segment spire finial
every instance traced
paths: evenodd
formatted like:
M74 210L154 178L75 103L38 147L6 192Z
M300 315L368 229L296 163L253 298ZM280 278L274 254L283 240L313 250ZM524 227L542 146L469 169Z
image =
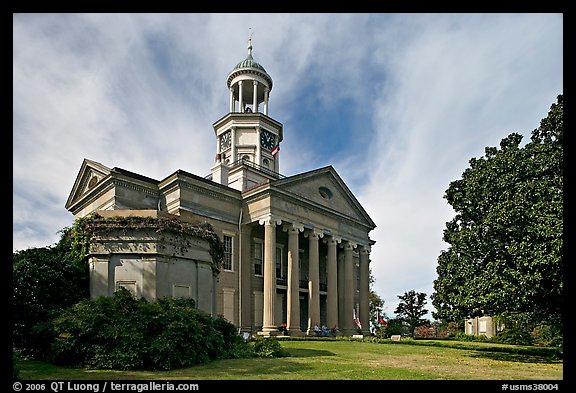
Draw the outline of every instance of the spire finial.
M248 55L251 56L252 54L252 39L253 31L252 33L251 28L249 28L249 32L248 47Z

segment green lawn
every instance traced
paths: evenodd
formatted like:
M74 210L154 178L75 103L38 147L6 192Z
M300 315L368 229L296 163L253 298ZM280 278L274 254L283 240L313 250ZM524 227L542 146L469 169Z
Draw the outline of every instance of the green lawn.
M518 347L480 343L456 343L445 344L453 346L408 345L403 343L380 344L374 343L336 340L332 341L283 341L282 345L292 355L286 358L264 359L260 358L220 360L203 365L171 371L105 371L61 368L39 361L26 360L18 362L21 379L86 380L99 379L116 380L125 379L164 380L324 380L551 380L563 380L563 361L553 357L534 355L520 351ZM507 347L511 348L511 352L506 352ZM460 345L467 349L456 348Z

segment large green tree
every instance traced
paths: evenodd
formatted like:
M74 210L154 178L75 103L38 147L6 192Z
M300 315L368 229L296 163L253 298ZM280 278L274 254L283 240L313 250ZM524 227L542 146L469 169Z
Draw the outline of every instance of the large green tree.
M426 299L426 293L418 292L411 290L401 295L397 295L400 301L395 311L397 318L407 324L411 335L414 336L414 333L417 327L425 323L427 320L421 318L428 313L428 310L423 307L427 304Z
M83 257L83 252L80 245L75 242L77 226L70 228L64 228L61 232L61 239L56 245L42 248L31 248L13 253L13 291L12 296L13 314L13 341L15 346L28 354L43 356L50 341L46 324L62 310L89 296L88 267Z
M471 159L460 180L452 181L444 196L456 213L453 219L446 223L443 239L450 246L439 255L432 303L436 309L435 318L447 321L459 321L466 317L484 314L506 316L527 314L534 323L560 324L563 287L562 256L563 236L563 98L560 94L538 128L533 130L530 142L521 147L522 136L513 132L502 140L499 147L486 147L484 157Z

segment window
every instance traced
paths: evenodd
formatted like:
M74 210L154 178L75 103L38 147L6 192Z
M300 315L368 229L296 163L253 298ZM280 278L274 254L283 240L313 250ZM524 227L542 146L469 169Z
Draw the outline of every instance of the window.
M224 235L223 237L224 249L224 253L223 270L232 271L233 269L233 240L232 236Z
M283 266L283 257L282 253L284 248L276 246L276 278L279 279L284 279L285 277Z
M299 267L300 281L307 281L308 279L308 264L306 259L304 258L306 257L305 252L303 249L299 249L299 257L298 261Z
M330 199L333 197L333 193L332 192L329 188L323 186L318 189L318 190L323 199Z
M116 282L116 291L120 290L120 288L124 288L130 292L133 296L138 297L137 286L137 285L136 281L129 280L122 280Z
M479 333L486 333L487 331L487 325L486 320L479 320L479 327L478 329Z
M262 276L263 274L263 245L261 241L255 241L254 244L255 247L254 252L254 274L258 276Z
M192 296L191 290L191 286L187 284L174 284L173 287L173 298L191 298Z

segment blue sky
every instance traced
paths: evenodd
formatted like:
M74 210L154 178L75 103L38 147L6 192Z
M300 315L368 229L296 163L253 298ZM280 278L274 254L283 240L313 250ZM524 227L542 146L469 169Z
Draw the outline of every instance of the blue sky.
M376 242L371 254L374 289L385 300L385 312L392 317L400 295L412 289L432 295L438 254L448 246L442 240L443 229L454 213L443 196L451 181L461 178L470 158L482 156L486 146L498 146L501 139L513 131L524 135L525 142L563 90L563 13L535 13L247 14L13 14L13 250L52 245L59 240L58 230L71 225L74 217L63 207L84 158L160 180L179 169L201 175L208 174L213 163L215 144L212 124L229 111L226 76L247 54L248 29L253 31L253 57L268 71L274 83L270 96L269 115L284 125L280 171L287 176L332 164L378 226L370 235Z

